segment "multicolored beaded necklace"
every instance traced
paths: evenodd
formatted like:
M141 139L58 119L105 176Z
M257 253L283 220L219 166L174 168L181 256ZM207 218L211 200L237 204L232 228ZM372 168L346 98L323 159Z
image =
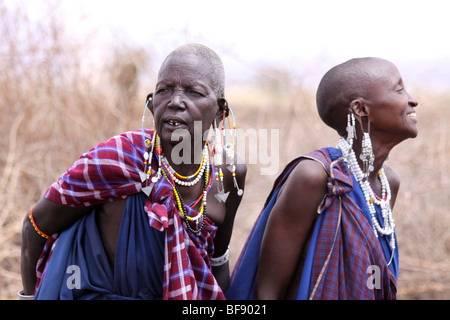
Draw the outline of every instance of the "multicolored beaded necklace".
M207 210L206 212L207 198L207 194L211 187L213 180L210 172L214 170L211 158L211 153L208 142L206 142L203 152L202 161L197 171L192 175L187 177L179 174L171 167L169 162L163 155L159 140L159 137L155 132L152 146L149 146L146 141L147 153L153 154L151 153L150 148L155 150L155 155L159 163L158 174L152 178L152 182L156 183L162 174L172 185L174 194L180 216L185 222L188 229L196 235L200 234L206 220ZM177 184L183 186L194 186L200 179L204 174L204 186L203 191L197 200L188 205L193 209L201 200L201 206L196 216L194 217L188 216L185 204L177 187ZM145 168L147 175L151 175L151 159L148 161L144 155ZM195 230L191 225L191 223L195 223ZM194 179L190 181L186 180Z

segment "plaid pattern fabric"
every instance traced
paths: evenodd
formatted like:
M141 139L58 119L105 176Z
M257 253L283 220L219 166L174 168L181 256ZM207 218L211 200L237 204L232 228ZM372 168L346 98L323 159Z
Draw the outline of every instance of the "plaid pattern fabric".
M323 164L329 176L327 184L328 192L318 210L318 214L325 214L317 241L313 264L310 293L310 299L396 299L396 286L397 280L390 270L380 244L374 233L372 226L354 200L349 194L355 186L359 189L359 185L354 186L349 169L343 158L331 159L327 149L322 149L311 153L306 157L314 159ZM367 271L370 266L376 266L380 268L380 279L381 289L376 289L371 288L366 284L370 276Z
M185 299L189 300L204 299L224 299L224 296L210 269L210 258L215 250L213 241L217 228L208 218L199 237L187 230L180 218L173 194L172 185L162 176L154 187L144 206L151 226L166 233L165 243L164 272L163 287L164 299ZM144 170L143 156L144 152L143 138L151 140L153 131L146 130L144 138L141 131L133 131L117 136L93 148L79 158L72 167L47 189L44 197L58 204L72 206L90 206L120 199L124 199L129 195L140 192L142 188L146 186L141 183L139 172ZM42 272L45 267L45 263L51 255L51 249L56 237L51 237L48 241L44 251L38 264L37 274L39 283ZM188 215L195 215L192 209L188 208Z
M39 287L42 281L45 268L47 263L50 259L52 255L54 246L56 245L58 237L58 234L54 234L48 238L46 242L39 258L37 262L36 273L36 277L37 279L35 289L35 295Z

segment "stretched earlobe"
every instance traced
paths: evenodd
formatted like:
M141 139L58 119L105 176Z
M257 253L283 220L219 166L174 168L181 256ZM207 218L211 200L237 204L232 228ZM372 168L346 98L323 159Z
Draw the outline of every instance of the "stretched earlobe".
M350 104L350 111L358 121L360 124L362 132L368 132L370 128L369 127L369 116L370 110L366 102L362 99L357 99L353 100Z
M223 113L225 110L225 117L228 117L229 115L229 108L227 100L224 98L219 98L218 101L219 110L217 114L218 117L219 115L221 119L223 117Z
M149 93L147 96L146 101L146 106L153 114L153 93Z

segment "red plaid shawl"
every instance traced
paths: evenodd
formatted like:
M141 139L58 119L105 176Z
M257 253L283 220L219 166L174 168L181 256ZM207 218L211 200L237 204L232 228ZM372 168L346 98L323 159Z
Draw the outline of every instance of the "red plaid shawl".
M149 224L158 230L166 232L165 245L163 292L163 299L184 299L188 300L205 299L225 299L222 292L210 270L210 258L215 250L213 241L217 228L208 218L199 237L187 231L180 218L173 194L172 186L163 176L159 181L154 187L145 204L145 210L149 217ZM72 206L90 206L120 199L124 199L129 195L140 192L143 187L139 175L144 169L144 151L142 131L133 131L116 136L84 153L46 192L44 197L58 204ZM38 269L38 285L45 261L50 255L51 243L56 240L51 236L44 250ZM153 131L146 130L144 139L151 139ZM195 215L188 206L188 215Z

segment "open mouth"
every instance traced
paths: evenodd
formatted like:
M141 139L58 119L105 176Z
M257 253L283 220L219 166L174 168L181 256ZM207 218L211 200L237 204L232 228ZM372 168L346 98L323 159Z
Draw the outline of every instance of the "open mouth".
M186 122L185 122L179 118L175 117L174 118L170 118L165 120L164 123L165 123L170 127L175 128L179 128L186 125Z
M407 117L412 118L416 118L416 113L415 112L407 114Z
M171 120L167 121L168 124L174 126L178 126L182 124L181 122L174 120Z

